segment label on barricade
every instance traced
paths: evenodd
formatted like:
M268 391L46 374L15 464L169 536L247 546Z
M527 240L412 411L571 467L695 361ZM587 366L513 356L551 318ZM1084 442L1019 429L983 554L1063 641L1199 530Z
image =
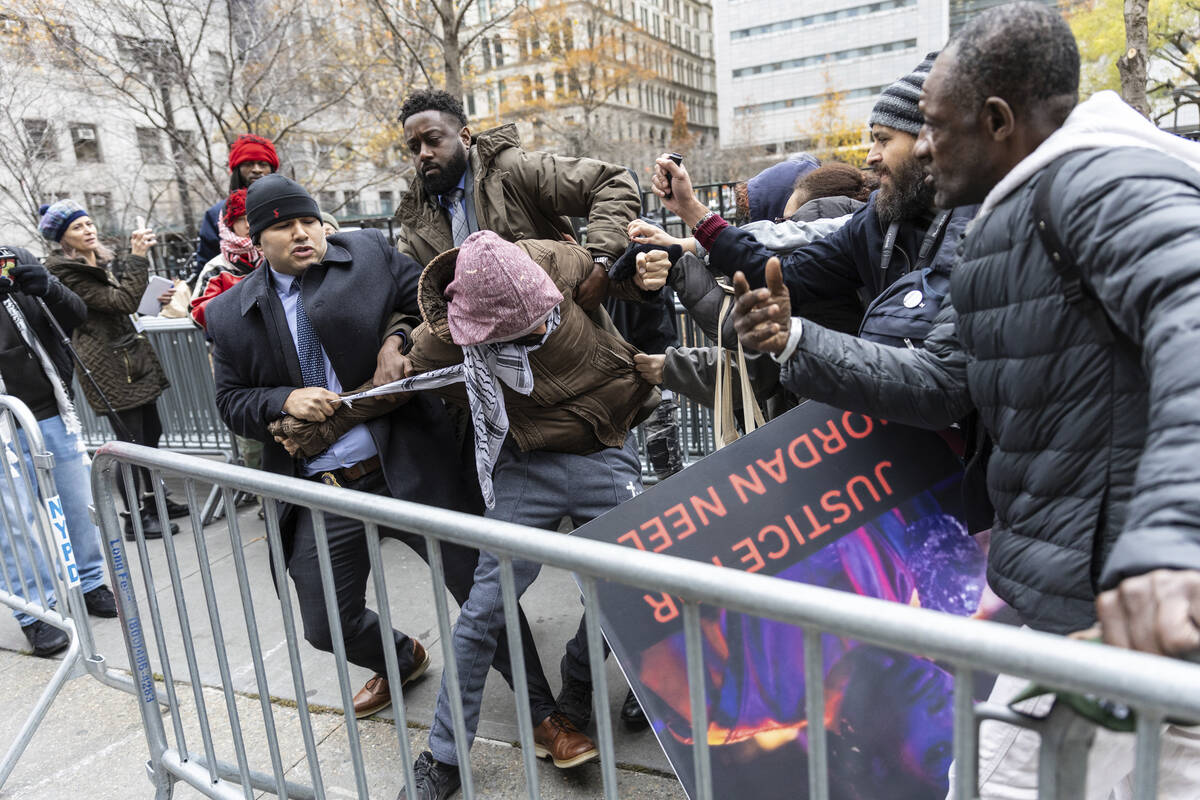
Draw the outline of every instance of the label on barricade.
M68 586L73 588L81 584L79 573L74 557L65 515L59 496L55 495L44 502L55 537L55 544L60 559L65 568Z
M986 536L970 537L963 523L960 462L939 435L808 402L575 531L574 535L955 614L988 617L1012 612L985 588ZM946 797L953 736L953 676L942 664L826 633L822 638L830 796L852 800L925 800ZM803 631L798 627L702 605L700 612L707 708L714 797L808 797L808 752ZM681 602L667 594L598 581L602 629L686 792L694 798L693 731Z

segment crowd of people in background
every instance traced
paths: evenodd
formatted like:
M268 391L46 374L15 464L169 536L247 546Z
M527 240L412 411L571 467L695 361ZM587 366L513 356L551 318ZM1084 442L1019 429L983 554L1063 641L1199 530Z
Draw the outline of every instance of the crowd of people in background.
M229 147L230 193L206 212L188 291L190 315L210 341L218 409L248 467L555 531L586 523L643 491L635 427L644 424L653 470L661 480L681 470L676 396L713 406L723 381L744 371L764 424L806 399L944 433L963 461L971 533L990 531L988 585L1033 628L1065 635L1101 624L1107 643L1172 656L1200 649L1199 374L1188 357L1200 334L1200 146L1159 131L1109 92L1079 103L1079 57L1072 33L1055 9L1020 1L990 9L884 90L872 110L866 169L801 153L737 185L734 226L695 195L687 167L666 153L652 165L652 191L691 234L674 237L646 217L635 175L619 165L522 149L515 124L475 132L457 97L436 89L411 92L398 113L416 176L396 211L397 242L372 229L345 232L284 169L270 140L244 134ZM146 284L153 231L137 230L120 256L103 244L85 208L62 199L41 210L40 230L55 252L42 262L19 250L20 267L0 281L0 369L5 389L32 408L52 450L91 613L114 616L88 507L87 461L69 391L75 363L50 332L48 315L71 333L85 399L121 440L156 447L163 430L155 405L168 380L135 316ZM461 607L452 640L467 739L456 742L445 674L410 800L444 800L459 790L461 756L471 748L491 667L512 683L497 555L444 543L445 586ZM560 693L552 692L526 615L519 614L536 754L567 770L599 757L589 735L593 691L584 622L560 651ZM391 703L377 613L367 606L368 564L362 522L326 516L345 658L375 673L353 698L355 714L373 715ZM297 590L305 639L317 650L334 652L311 511L290 506L280 517L285 569ZM980 739L981 798L1036 797L1037 736L988 722ZM132 485L121 485L127 537L159 538L178 529L166 519L189 513L137 470ZM1200 785L1197 730L1166 726L1159 797L1192 798ZM1088 798L1125 797L1132 768L1132 739L1098 737L1090 768ZM404 685L422 678L432 661L421 641L394 629L395 654ZM38 656L66 647L47 625L16 615ZM677 300L711 342L680 348L673 323ZM517 598L537 579L540 563L513 560ZM631 692L620 714L631 729L648 723ZM428 560L424 539L403 530L382 530ZM1001 675L991 700L1012 701L1022 684ZM7 546L5 568L22 559L31 575L35 553ZM737 392L716 412L750 421ZM345 404L346 394L393 384L391 392ZM587 220L582 241L570 218Z

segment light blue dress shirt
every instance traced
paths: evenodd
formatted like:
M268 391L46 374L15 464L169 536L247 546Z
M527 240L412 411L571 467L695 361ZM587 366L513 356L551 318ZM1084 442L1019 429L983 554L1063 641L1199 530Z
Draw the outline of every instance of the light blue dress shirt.
M305 475L313 475L320 472L352 466L377 454L377 449L365 424L359 424L340 437L328 450L313 459L304 460L302 470ZM282 274L270 268L273 287L282 305L294 346L296 341L296 310L301 286L294 276ZM332 392L339 393L344 390L322 346L321 350L327 387Z

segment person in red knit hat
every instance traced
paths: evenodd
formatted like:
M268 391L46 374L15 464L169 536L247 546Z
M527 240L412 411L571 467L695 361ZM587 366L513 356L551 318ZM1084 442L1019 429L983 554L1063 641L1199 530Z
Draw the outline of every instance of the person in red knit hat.
M245 190L259 178L277 171L280 165L279 157L272 140L249 132L238 137L230 147L228 163L230 174L229 191ZM198 276L210 261L220 253L220 242L219 223L225 199L206 210L199 232L199 241L194 257L194 267L193 276Z
M246 189L240 189L231 193L225 201L218 220L219 242L220 252L206 264L192 286L192 299L190 303L190 315L199 326L205 327L204 306L215 297L235 284L261 264L262 255L249 236L249 224L246 217Z

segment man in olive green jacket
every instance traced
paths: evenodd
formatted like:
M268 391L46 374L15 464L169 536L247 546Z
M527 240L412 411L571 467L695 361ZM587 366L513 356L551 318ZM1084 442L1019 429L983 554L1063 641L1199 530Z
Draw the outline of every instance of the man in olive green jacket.
M490 229L511 242L524 239L573 240L573 229L567 217L587 217L587 248L594 261L593 271L576 290L575 301L589 313L599 307L607 293L608 267L628 246L627 225L640 213L641 203L637 188L625 167L586 158L572 158L521 149L516 126L511 124L472 135L459 100L442 90L421 90L410 95L403 104L400 119L404 127L405 142L414 162L416 177L395 213L401 228L397 243L399 250L425 266L438 255L460 245L469 233Z

